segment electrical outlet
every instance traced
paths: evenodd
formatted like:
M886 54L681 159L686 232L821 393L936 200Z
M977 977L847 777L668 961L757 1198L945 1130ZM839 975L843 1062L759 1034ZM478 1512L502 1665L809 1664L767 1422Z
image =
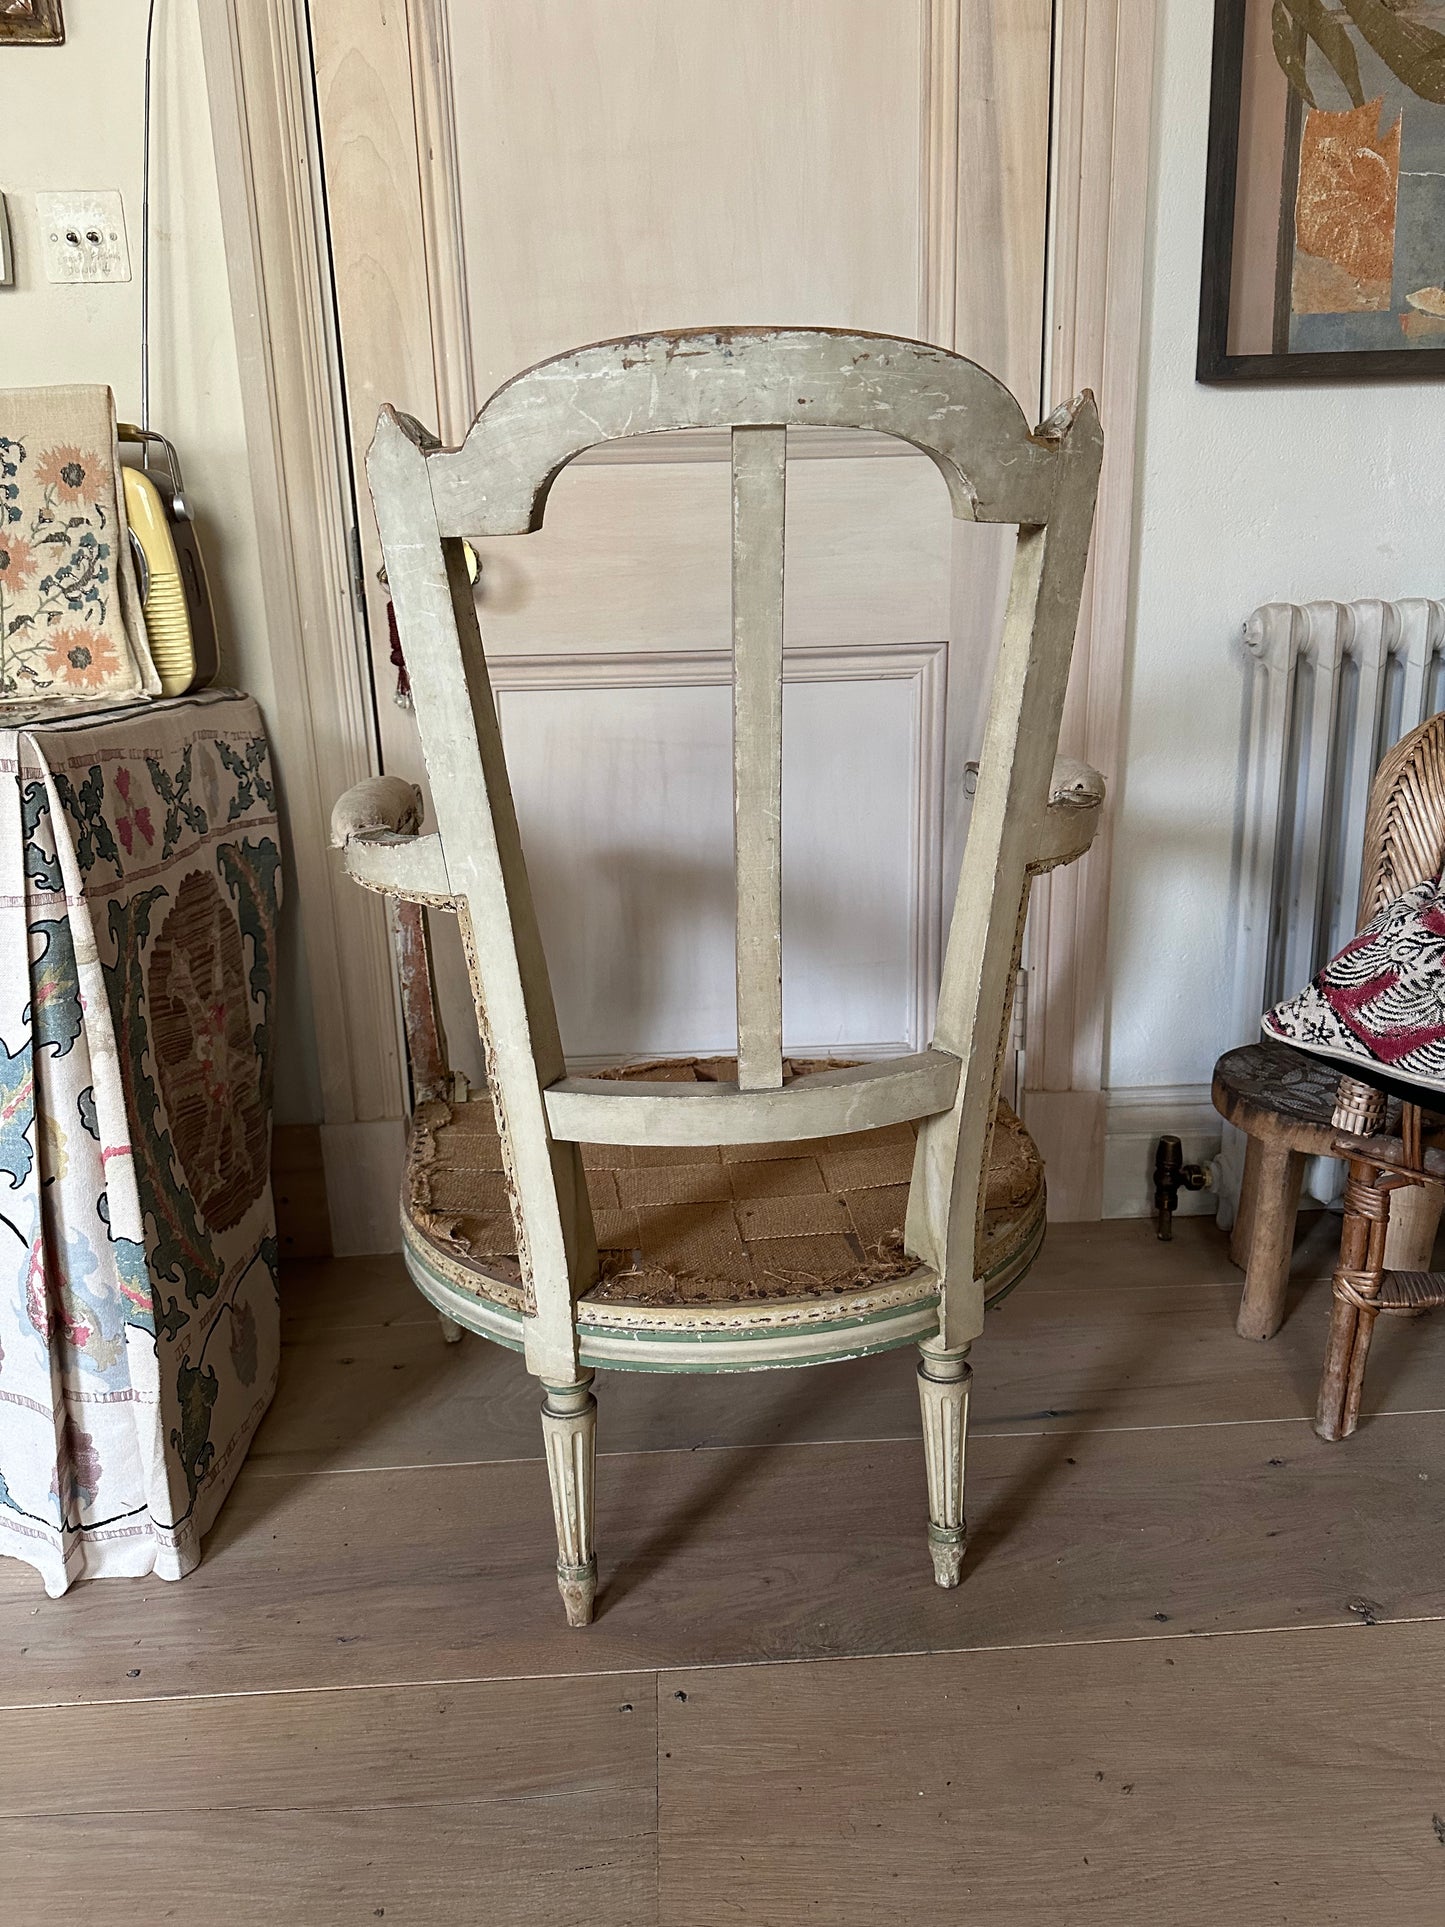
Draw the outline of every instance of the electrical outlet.
M35 198L47 278L52 283L126 282L132 279L121 193L110 189L39 193Z

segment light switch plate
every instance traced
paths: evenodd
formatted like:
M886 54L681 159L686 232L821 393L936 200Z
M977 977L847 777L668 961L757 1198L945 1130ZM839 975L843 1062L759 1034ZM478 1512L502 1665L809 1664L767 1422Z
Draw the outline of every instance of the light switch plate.
M55 283L129 282L131 273L121 193L113 190L71 190L37 193L36 200L41 246L48 281Z

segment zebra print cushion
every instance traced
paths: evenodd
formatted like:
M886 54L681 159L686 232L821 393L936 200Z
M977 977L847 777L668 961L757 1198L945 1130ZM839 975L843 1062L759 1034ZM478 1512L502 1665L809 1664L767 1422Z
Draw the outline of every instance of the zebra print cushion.
M1445 1092L1445 890L1439 879L1420 884L1387 904L1319 973L1304 991L1275 1007L1262 1018L1263 1034L1343 1064L1371 1067L1411 1083Z

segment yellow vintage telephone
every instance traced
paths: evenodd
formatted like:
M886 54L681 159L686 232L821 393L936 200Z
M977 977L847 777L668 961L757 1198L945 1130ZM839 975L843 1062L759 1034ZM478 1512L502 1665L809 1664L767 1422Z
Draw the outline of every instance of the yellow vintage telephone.
M121 464L121 476L149 648L165 697L208 686L218 671L218 656L214 615L205 572L174 446L156 431L121 423L117 429L118 441L141 446L143 467Z

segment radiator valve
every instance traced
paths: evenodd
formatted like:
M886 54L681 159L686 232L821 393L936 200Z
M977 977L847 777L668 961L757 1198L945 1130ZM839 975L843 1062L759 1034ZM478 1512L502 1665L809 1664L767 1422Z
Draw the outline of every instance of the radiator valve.
M1184 1163L1181 1139L1173 1135L1162 1135L1158 1141L1154 1169L1154 1204L1158 1239L1171 1241L1173 1215L1177 1208L1181 1189L1195 1191L1210 1187L1213 1181L1211 1171L1198 1163Z

